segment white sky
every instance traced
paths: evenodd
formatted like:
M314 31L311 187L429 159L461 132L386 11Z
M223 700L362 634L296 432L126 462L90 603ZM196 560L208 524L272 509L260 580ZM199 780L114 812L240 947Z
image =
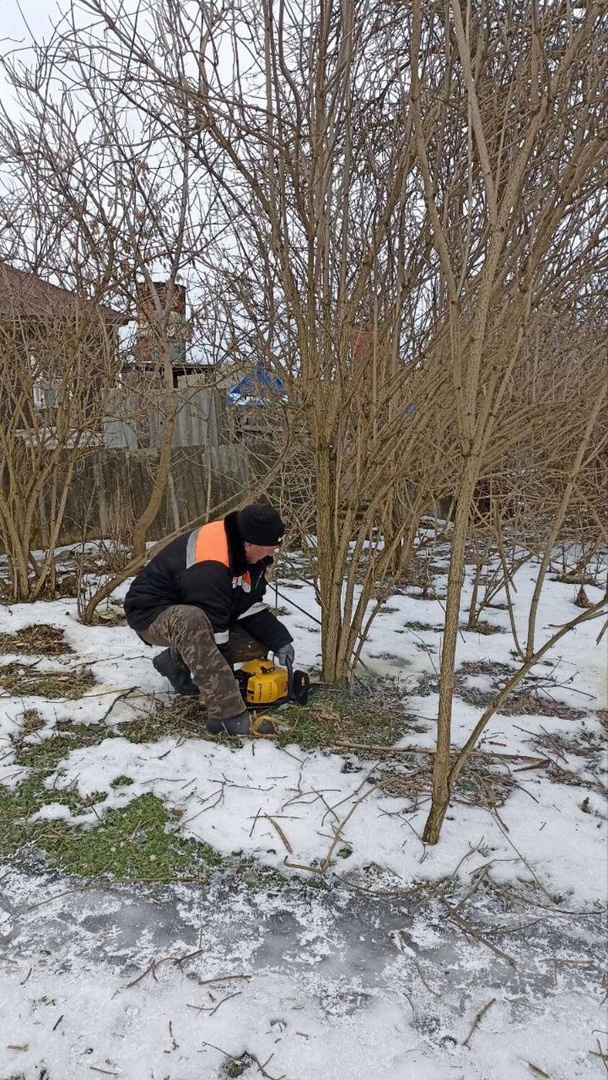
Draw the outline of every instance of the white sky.
M59 6L56 0L4 0L0 0L0 40L4 49L7 45L6 38L12 38L17 42L22 41L26 43L29 37L28 26L32 34L36 36L43 34L50 24L51 17L59 13Z
M4 55L20 48L26 49L33 39L39 40L45 37L61 12L57 0L0 0L0 54ZM13 92L8 88L2 72L0 70L0 94L6 107L11 96Z

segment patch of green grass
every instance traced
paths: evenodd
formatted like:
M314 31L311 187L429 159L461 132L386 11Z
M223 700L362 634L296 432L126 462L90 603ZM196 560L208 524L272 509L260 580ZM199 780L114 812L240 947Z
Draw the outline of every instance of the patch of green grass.
M475 626L470 626L466 623L462 623L459 628L461 631L479 634L483 636L489 636L506 632L500 627L480 619L476 621Z
M105 793L94 793L83 801L74 791L49 789L45 785L46 778L52 774L61 760L72 750L101 741L100 732L107 729L83 725L73 725L69 734L60 735L32 744L24 744L18 739L14 741L16 764L30 768L30 775L13 791L0 785L0 855L8 856L27 845L46 851L48 838L64 827L66 823L47 820L31 822L32 816L45 805L57 803L67 806L72 813L77 814L84 812L97 802L106 798Z
M350 690L319 688L312 693L307 706L291 704L282 709L279 718L285 722L286 730L279 730L277 741L281 747L295 742L305 750L321 746L331 747L341 742L371 744L392 745L403 733L408 725L402 702L395 693L393 684L387 681L370 688L359 688Z
M428 631L434 631L435 627L427 623L415 620L404 623L404 628L417 632Z
M172 818L156 796L149 793L135 799L125 807L108 810L99 824L92 828L74 827L61 823L64 827L56 828L54 837L47 837L47 853L69 873L120 878L175 880L184 877L205 877L208 866L221 866L222 857L206 844L193 840L183 839L167 828Z
M69 731L35 744L15 743L16 763L32 770L26 780L13 790L0 786L0 855L9 857L32 848L44 854L49 865L60 867L64 872L88 876L175 881L187 877L206 878L210 867L222 866L223 858L207 844L178 836L171 827L173 816L156 796L147 794L135 799L125 807L109 809L94 826L75 825L62 819L31 819L43 806L53 803L64 805L76 816L107 800L107 792L94 792L83 799L73 790L56 790L45 787L45 781L69 752L80 747L97 744L114 733L100 725L71 725ZM116 778L130 784L130 777Z
M510 677L517 671L513 666L499 662L482 660L463 663L455 672L455 692L461 699L477 708L485 708L492 702L504 683L506 677ZM556 716L567 719L578 719L586 715L584 710L576 709L561 702L540 694L533 677L529 676L507 696L497 711L501 715L541 715ZM467 685L466 678L472 675L487 675L493 679L493 686L489 690Z
M113 779L109 785L113 788L123 787L133 784L133 780L129 777L125 775L121 775Z
M206 878L209 866L220 866L223 858L208 845L179 837L167 827L172 818L157 797L151 794L140 796L125 807L109 809L94 827L79 826L61 819L31 821L32 815L46 803L56 802L67 805L74 814L82 813L106 797L105 793L94 793L83 801L75 792L44 790L39 777L25 781L14 793L0 788L0 855L10 855L27 847L43 852L49 865L57 866L67 873L85 876L102 876L114 879L149 879L175 881L185 877Z
M65 634L62 629L46 624L33 624L19 630L14 634L0 633L0 653L13 653L49 656L65 655L74 652L65 639Z
M31 736L44 727L44 721L39 712L35 709L28 709L23 711L23 721L21 733L22 736Z
M456 674L471 675L489 675L493 676L504 675L510 676L514 673L515 669L512 665L497 661L483 660L477 661L465 661L457 670Z
M245 886L253 890L268 890L285 888L290 882L300 881L302 885L309 887L316 885L316 881L308 878L300 878L296 875L288 878L278 870L262 863L257 862L251 858L244 858L239 854L226 860L225 864L230 873ZM321 882L324 887L326 882Z
M45 672L16 662L0 667L0 686L4 687L10 694L22 697L29 696L38 696L49 699L76 699L81 697L95 685L95 679L90 669L82 668L69 673L55 672Z
M60 761L72 751L79 748L98 744L106 738L113 736L113 729L109 729L102 725L86 725L69 723L62 732L49 738L32 743L24 744L19 737L14 742L16 750L16 759L19 764L30 768L39 774L49 774L55 770Z
M514 690L500 707L498 713L504 715L536 715L555 716L565 719L575 720L585 716L585 710L574 708L562 702L540 695L535 689L524 684L523 688Z
M46 838L53 834L58 825L57 821L31 821L32 816L45 804L56 803L67 805L72 812L77 813L82 810L82 801L73 792L63 791L47 791L43 786L39 777L34 776L26 780L15 790L10 790L0 785L0 856L9 857L25 847L46 851Z
M438 693L439 685L438 675L428 672L423 672L417 679L413 689L415 695L424 697Z
M558 582L571 585L592 586L601 588L601 581L598 576L588 573L590 572L572 571L559 574L551 579Z

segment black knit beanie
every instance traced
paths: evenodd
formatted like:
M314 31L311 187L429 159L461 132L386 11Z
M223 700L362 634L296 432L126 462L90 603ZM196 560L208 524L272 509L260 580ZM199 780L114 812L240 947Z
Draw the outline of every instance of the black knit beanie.
M247 506L237 512L237 527L242 540L260 546L276 546L282 541L285 531L285 527L277 511L270 504L256 503Z

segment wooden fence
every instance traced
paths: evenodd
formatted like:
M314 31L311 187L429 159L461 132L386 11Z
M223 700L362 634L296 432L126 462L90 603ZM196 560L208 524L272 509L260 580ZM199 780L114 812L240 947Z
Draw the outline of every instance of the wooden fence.
M232 441L225 394L217 390L201 386L197 376L181 376L176 389L167 389L150 386L142 389L130 384L115 388L109 397L103 427L103 441L106 448L132 450L160 448L168 416L174 416L173 448L186 447L217 446Z
M249 431L245 438L227 405L225 392L200 385L200 376L183 376L176 390L126 383L116 388L109 397L102 429L88 450L76 461L69 486L63 522L58 541L61 545L102 538L129 541L134 524L147 506L156 478L166 416L174 416L170 472L161 506L148 536L154 541L211 512L233 497L245 496L266 462L273 459L273 446L259 445ZM43 492L39 501L39 521L36 540L39 547L47 547L50 504L50 493ZM67 477L70 449L64 450Z
M158 458L158 450L117 450L102 448L93 452L77 464L68 496L60 544L75 543L83 539L128 537L135 521L145 507L150 496ZM173 449L169 481L161 507L150 533L150 539L158 539L177 529L185 528L190 521L210 511L223 502L246 491L253 478L250 455L244 447L236 445L179 448ZM42 504L41 515L44 520L45 508Z

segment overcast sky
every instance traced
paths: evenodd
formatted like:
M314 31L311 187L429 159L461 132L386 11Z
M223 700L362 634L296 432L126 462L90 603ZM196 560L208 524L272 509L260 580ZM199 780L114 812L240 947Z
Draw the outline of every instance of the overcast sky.
M29 36L26 22L29 26L33 35L43 34L48 29L51 17L58 13L58 7L57 0L12 0L0 0L0 37L3 49L8 46L7 37L26 43Z
M52 22L56 21L60 10L57 0L0 0L0 53L4 55L20 47L26 48L33 38L41 39L48 35ZM0 71L0 91L7 106L9 97L3 75Z

